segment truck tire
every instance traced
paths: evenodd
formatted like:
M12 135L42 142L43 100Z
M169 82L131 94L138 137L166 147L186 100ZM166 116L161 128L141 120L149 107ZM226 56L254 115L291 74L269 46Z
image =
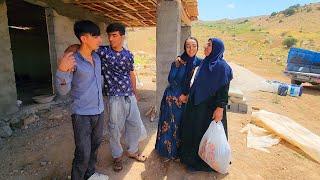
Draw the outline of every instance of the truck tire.
M302 83L302 82L292 79L291 80L291 84L301 85Z

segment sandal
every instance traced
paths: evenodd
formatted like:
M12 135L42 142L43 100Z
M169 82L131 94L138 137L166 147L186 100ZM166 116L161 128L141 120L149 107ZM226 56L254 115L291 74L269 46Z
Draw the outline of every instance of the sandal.
M147 157L139 153L134 153L136 154L129 154L129 158L131 158L137 160L139 162L145 162L147 158Z
M170 162L172 160L168 158L166 158L162 161L165 163Z
M174 158L174 160L173 158L174 162L180 162L180 158Z
M122 160L119 158L118 158L114 160L113 165L113 170L116 172L118 172L122 170L123 168L122 164Z

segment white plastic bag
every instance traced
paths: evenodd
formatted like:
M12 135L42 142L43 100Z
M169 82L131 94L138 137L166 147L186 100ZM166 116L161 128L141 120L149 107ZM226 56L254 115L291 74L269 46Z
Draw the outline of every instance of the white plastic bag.
M223 125L221 121L220 120L217 124L215 121L212 121L209 127L201 140L198 153L201 158L212 168L218 172L222 174L224 174L228 172L231 160L231 149L226 137Z

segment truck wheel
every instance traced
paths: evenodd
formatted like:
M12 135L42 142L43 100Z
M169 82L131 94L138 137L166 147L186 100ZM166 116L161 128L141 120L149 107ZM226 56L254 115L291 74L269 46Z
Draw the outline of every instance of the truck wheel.
M302 82L292 79L291 80L291 84L301 85L302 83Z

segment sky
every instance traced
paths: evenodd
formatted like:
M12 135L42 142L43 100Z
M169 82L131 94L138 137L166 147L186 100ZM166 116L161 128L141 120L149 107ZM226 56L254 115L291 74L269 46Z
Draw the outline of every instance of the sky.
M224 0L220 1L216 0L198 0L199 19L207 21L210 20L217 20L226 18L231 19L254 16L265 15L269 15L273 12L277 12L285 9L293 5L298 4L302 5L312 3L320 2L320 0Z

